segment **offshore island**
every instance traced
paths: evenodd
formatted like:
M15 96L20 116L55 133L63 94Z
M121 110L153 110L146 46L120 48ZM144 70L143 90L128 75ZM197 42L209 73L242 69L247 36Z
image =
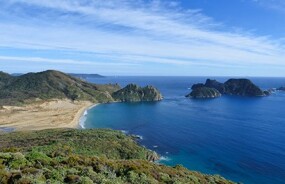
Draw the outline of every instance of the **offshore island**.
M189 170L179 165L171 167L155 163L159 158L156 153L144 147L138 145L134 136L126 135L119 131L105 129L77 130L79 120L85 109L99 103L124 102L157 101L162 100L162 94L153 86L140 87L134 84L130 84L123 88L116 84L99 85L89 83L61 72L49 70L44 72L13 76L3 72L0 73L0 126L1 130L0 139L0 183L20 183L24 184L35 183L158 183L202 183L221 184L234 183L218 175L208 175Z

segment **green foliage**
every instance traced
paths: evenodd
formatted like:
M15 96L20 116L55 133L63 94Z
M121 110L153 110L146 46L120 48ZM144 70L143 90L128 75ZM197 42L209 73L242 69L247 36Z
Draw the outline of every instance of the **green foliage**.
M34 164L38 163L40 165L46 165L51 164L49 163L53 160L45 154L44 153L33 150L26 155L26 156L28 160Z
M147 159L153 152L142 147L138 145L132 137L126 136L120 131L116 131L105 129L76 130L72 129L66 129L62 130L46 130L31 132L13 132L9 134L4 135L0 135L0 151L5 150L10 147L17 147L19 150L28 151L32 146L34 151L43 152L47 154L50 158L56 157L70 155L71 153L80 155L95 156L100 156L112 159Z
M138 145L131 137L125 135L118 131L93 129L95 130L76 130L62 129L60 130L47 130L31 132L17 132L0 135L0 184L13 183L56 183L76 183L89 184L93 183L116 184L123 184L127 183L140 184L175 183L188 183L196 184L200 183L223 184L229 184L233 183L218 176L204 175L200 173L190 171L181 166L170 167L154 163L147 160L149 154L154 153ZM1 152L1 150L9 150L8 147L17 147L20 152Z
M157 101L162 100L162 96L160 92L155 88L151 86L147 86L143 88L135 84L129 84L124 88L117 91L113 93L113 98L118 101L129 102L151 101Z
M99 85L88 83L79 79L60 72L56 71L49 70L44 72L36 73L30 73L16 77L14 77L4 73L0 73L0 105L20 105L36 99L48 100L49 99L62 99L67 98L73 100L85 100L93 102L99 102L104 103L113 101L111 94L115 91L119 90L121 88L117 85L110 84L106 85Z

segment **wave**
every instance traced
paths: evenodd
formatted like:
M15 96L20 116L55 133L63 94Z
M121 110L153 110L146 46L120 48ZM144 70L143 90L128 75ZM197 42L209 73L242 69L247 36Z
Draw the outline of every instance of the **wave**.
M86 127L85 128L85 123L87 119L88 111L94 107L98 105L99 104L94 104L96 105L93 105L86 109L83 114L80 118L79 122L79 126L81 129L85 129Z
M81 129L85 129L86 127L85 126L85 122L87 119L88 112L86 109L83 114L80 118L79 123L79 125Z
M158 161L158 162L165 161L170 161L171 159L170 158L165 156L161 156L159 160Z
M134 135L137 139L142 140L143 140L143 136L139 135Z
M124 134L128 134L129 132L125 130L121 130L122 133Z

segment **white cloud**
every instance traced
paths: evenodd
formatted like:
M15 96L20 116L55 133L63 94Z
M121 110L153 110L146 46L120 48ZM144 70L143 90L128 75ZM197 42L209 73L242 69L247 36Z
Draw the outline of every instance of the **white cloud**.
M108 63L89 61L76 60L66 59L53 59L38 57L18 57L4 56L0 56L0 62L24 62L43 63L47 63L60 64L64 64L81 65L98 66L102 65L107 66L114 66L118 65L123 66L121 65L132 66L137 66L137 64L131 63L120 63L108 62Z
M285 1L283 0L251 0L256 3L257 3L262 6L269 9L276 10L282 13L285 13Z
M230 66L263 65L272 65L285 67L285 50L284 46L280 40L274 40L269 36L257 36L252 34L231 32L231 29L223 31L218 31L219 25L208 17L204 15L198 10L182 10L175 1L168 3L161 1L153 1L147 4L141 1L125 0L110 1L96 0L56 0L52 1L46 0L9 0L4 3L7 7L6 14L14 19L9 23L0 21L0 46L7 47L29 48L63 50L72 50L86 52L99 52L104 54L104 60L108 59L114 63L156 63L172 65ZM39 16L30 16L29 11L30 7L45 8L38 11ZM23 17L12 15L11 11L14 7L18 8L17 15L23 15ZM84 63L84 61L75 61L80 62ZM103 64L106 62L98 62Z

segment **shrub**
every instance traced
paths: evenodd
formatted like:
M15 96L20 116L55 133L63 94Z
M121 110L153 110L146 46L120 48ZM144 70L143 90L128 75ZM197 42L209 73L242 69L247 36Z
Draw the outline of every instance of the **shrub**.
M41 165L46 165L51 164L49 163L53 160L45 154L44 153L33 150L31 152L26 155L28 156L26 156L28 160L34 164L37 163Z

